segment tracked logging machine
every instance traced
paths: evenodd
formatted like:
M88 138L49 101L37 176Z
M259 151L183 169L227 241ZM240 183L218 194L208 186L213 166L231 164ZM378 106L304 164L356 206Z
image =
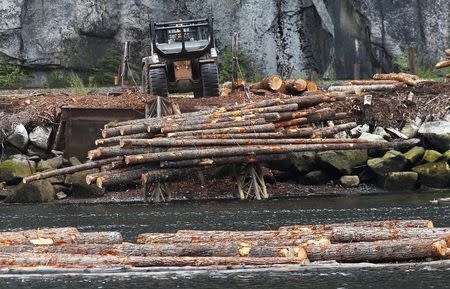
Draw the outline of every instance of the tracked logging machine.
M195 97L219 96L219 84L217 60L217 52L215 46L213 27L212 19L197 19L199 20L178 21L159 23L152 22L150 26L152 43L150 56L143 58L143 70L142 75L143 91L152 94L162 96L166 96L170 93L179 93L194 92Z

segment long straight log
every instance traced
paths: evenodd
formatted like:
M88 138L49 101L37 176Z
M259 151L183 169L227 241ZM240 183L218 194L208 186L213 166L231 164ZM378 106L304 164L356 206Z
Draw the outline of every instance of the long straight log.
M405 74L397 74L394 73L390 74L375 74L373 77L374 80L396 80L404 83L411 86L416 86L416 80L413 76Z
M348 85L403 85L403 83L396 80L353 80L349 82Z
M334 92L347 92L368 91L378 91L393 90L397 88L399 86L392 84L384 84L380 85L361 85L341 86L330 86L327 91Z
M155 136L154 134L144 133L140 134L138 134L123 136L109 138L103 139L99 139L95 141L96 146L100 146L115 145L119 144L121 140L125 138L128 139L134 139L151 138Z
M230 257L147 257L129 256L131 257L115 256L87 255L65 254L42 254L24 253L20 254L4 253L0 255L0 265L15 267L35 267L39 266L71 268L101 268L124 267L124 266L141 268L160 267L184 267L188 266L197 267L246 265L253 266L266 266L271 265L294 264L300 265L308 262L300 258L292 258L280 257L276 258Z
M239 242L270 242L274 240L293 240L305 243L309 240L319 240L329 237L329 232L327 236L324 232L314 231L303 232L263 231L203 231L181 230L174 234L147 233L138 235L137 242L139 244L155 244L192 243L228 242L234 241Z
M370 141L362 139L303 139L299 138L279 139L184 139L161 138L157 139L139 139L121 140L121 147L181 147L212 146L216 146L257 145L280 144L310 144L333 143L369 143Z
M214 129L233 127L240 127L249 126L262 125L267 123L264 118L258 118L256 119L240 121L213 123L203 124L197 125L177 126L173 126L163 127L161 131L164 135L165 134L176 132L189 131L194 131Z
M88 157L90 160L94 160L108 158L133 154L150 153L154 151L150 148L123 148L120 146L113 146L111 147L100 147L94 150L89 151L88 153Z
M412 145L417 144L417 140L394 143L377 142L365 143L335 144L322 144L300 145L289 145L267 146L240 147L224 148L217 149L187 150L138 155L126 156L125 159L126 164L141 164L151 162L155 162L177 160L191 159L211 157L222 157L238 155L274 154L279 154L295 152L312 151L339 150L370 149L393 149L401 147L409 147Z
M336 115L336 112L332 110L327 108L328 109L323 109L315 112L306 117L298 118L287 121L279 122L275 123L276 128L283 127L298 126L310 123L314 123L322 121L326 121L335 119Z
M358 123L354 122L349 123L340 125L337 125L333 127L328 127L320 129L314 130L313 135L314 138L320 138L318 139L328 138L332 137L340 132L350 130L356 127Z
M27 183L39 180L46 179L56 176L70 174L95 168L99 168L102 166L107 165L111 163L116 161L120 161L124 159L123 156L101 160L88 162L84 164L79 165L46 172L36 174L32 176L23 179L23 183Z
M397 228L391 229L383 228L339 227L332 229L332 241L337 243L354 242L368 242L385 240L406 239L416 238L419 239L438 239L446 241L450 247L450 228L436 228L432 229L424 228Z
M280 98L275 98L273 99L269 99L257 102L244 103L238 104L232 104L225 106L226 111L246 110L251 109L265 107L281 105L283 103L282 102Z
M202 135L225 134L238 134L242 133L261 132L274 132L276 128L274 124L270 123L269 124L255 125L251 126L237 127L231 127L215 129L209 129L193 131L187 131L171 133L167 134L167 136L173 138L179 137L194 136Z
M280 245L272 247L266 246L255 246L249 243L227 242L215 243L174 244L133 244L129 243L117 244L94 244L76 245L54 246L32 246L28 245L8 246L0 246L0 253L23 253L46 254L104 255L123 256L160 257L256 257L260 258L271 257L275 257L297 258L306 259L306 250L299 246L284 246Z
M139 166L136 168L131 167L105 173L91 177L87 176L87 181L88 179L92 182L95 177L96 184L99 188L103 188L108 186L128 184L132 183L141 179L142 175L153 169L158 166L150 166Z
M305 109L313 107L323 103L332 103L337 101L341 101L345 100L346 96L337 96L329 94L325 94L321 95L303 95L300 97L294 97L287 99L283 100L283 102L288 104L291 103L295 103L298 105L298 109Z
M313 134L313 130L310 128L303 128L299 129L281 130L277 132L261 133L253 133L231 134L222 134L204 135L200 135L194 137L197 139L269 139L292 138L310 138ZM186 139L191 139L191 136L187 136Z
M283 85L283 81L280 75L273 75L267 77L260 82L255 84L251 86L251 89L264 89L269 90L275 92L281 89L282 85Z
M349 243L325 245L318 245L312 244L305 246L309 261L318 261L335 260L339 262L395 262L411 260L420 260L435 257L442 258L446 255L447 246L446 242L442 240L430 239L406 239L402 240L396 240L369 242Z
M430 220L390 220L386 221L366 221L346 223L325 224L319 225L301 225L287 226L283 226L278 229L281 231L294 231L317 230L331 230L334 228L342 227L349 228L353 227L356 228L378 228L395 229L402 228L406 229L411 228L426 228L430 229L434 228L434 223Z

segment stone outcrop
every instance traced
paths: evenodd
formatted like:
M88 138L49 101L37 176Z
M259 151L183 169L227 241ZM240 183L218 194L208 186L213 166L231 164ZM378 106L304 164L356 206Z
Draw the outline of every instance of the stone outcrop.
M55 191L52 185L49 181L43 180L44 181L39 181L27 184L23 184L19 185L11 195L9 195L5 201L11 203L41 203L50 202L54 200L55 195Z
M444 49L449 47L450 6L447 0L411 0L399 1L377 0L336 1L332 0L282 0L278 1L258 0L232 1L224 0L190 1L156 0L126 1L122 0L48 1L26 0L5 0L0 2L0 55L26 67L33 72L35 85L45 83L49 69L85 71L91 69L116 45L127 40L133 41L133 58L137 61L149 50L149 20L154 19L162 21L166 20L196 18L213 16L215 20L216 39L220 51L230 44L232 32L241 32L241 46L250 56L255 69L265 73L287 73L305 74L313 70L328 76L336 75L346 79L352 76L354 63L361 63L361 76L368 76L377 70L390 71L393 67L393 59L404 53L410 45L416 45L421 59L428 64L435 63Z
M437 148L444 150L450 150L450 122L444 121L435 121L433 122L428 122L423 124L420 129L419 132L428 142Z
M422 183L423 184L429 187L436 188L447 188L450 184L450 165L445 161L435 163L430 163L419 166L413 168L413 171L419 174L419 177Z

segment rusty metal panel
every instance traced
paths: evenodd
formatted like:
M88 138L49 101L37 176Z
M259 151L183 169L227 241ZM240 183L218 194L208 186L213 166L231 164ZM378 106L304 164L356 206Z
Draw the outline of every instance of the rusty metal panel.
M178 61L174 63L175 72L175 76L176 80L188 79L192 79L192 75L191 62L189 61Z
M101 138L100 132L104 125L112 121L124 121L133 119L144 118L145 114L144 110L124 109L95 108L62 107L62 122L65 122L65 144L64 148L65 156L68 157L76 156L81 160L85 159L88 151L95 148L95 140Z

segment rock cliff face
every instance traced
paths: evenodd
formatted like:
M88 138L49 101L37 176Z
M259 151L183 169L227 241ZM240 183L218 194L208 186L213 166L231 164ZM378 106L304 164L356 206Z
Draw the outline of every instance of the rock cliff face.
M134 40L135 58L139 59L148 49L149 35L148 26L150 19L165 20L211 16L215 18L215 28L218 47L222 50L230 44L232 31L238 31L241 35L242 46L252 58L255 68L265 73L306 74L315 69L319 74L348 78L352 77L353 63L361 63L362 76L367 76L376 71L391 71L393 58L405 52L410 45L416 46L422 62L430 64L440 58L441 51L450 46L450 0L249 0L192 0L186 1L164 0L82 0L78 1L60 0L1 0L0 6L0 55L33 71L37 83L44 83L47 72L53 69L73 69L83 71L90 70L111 47L126 40Z

